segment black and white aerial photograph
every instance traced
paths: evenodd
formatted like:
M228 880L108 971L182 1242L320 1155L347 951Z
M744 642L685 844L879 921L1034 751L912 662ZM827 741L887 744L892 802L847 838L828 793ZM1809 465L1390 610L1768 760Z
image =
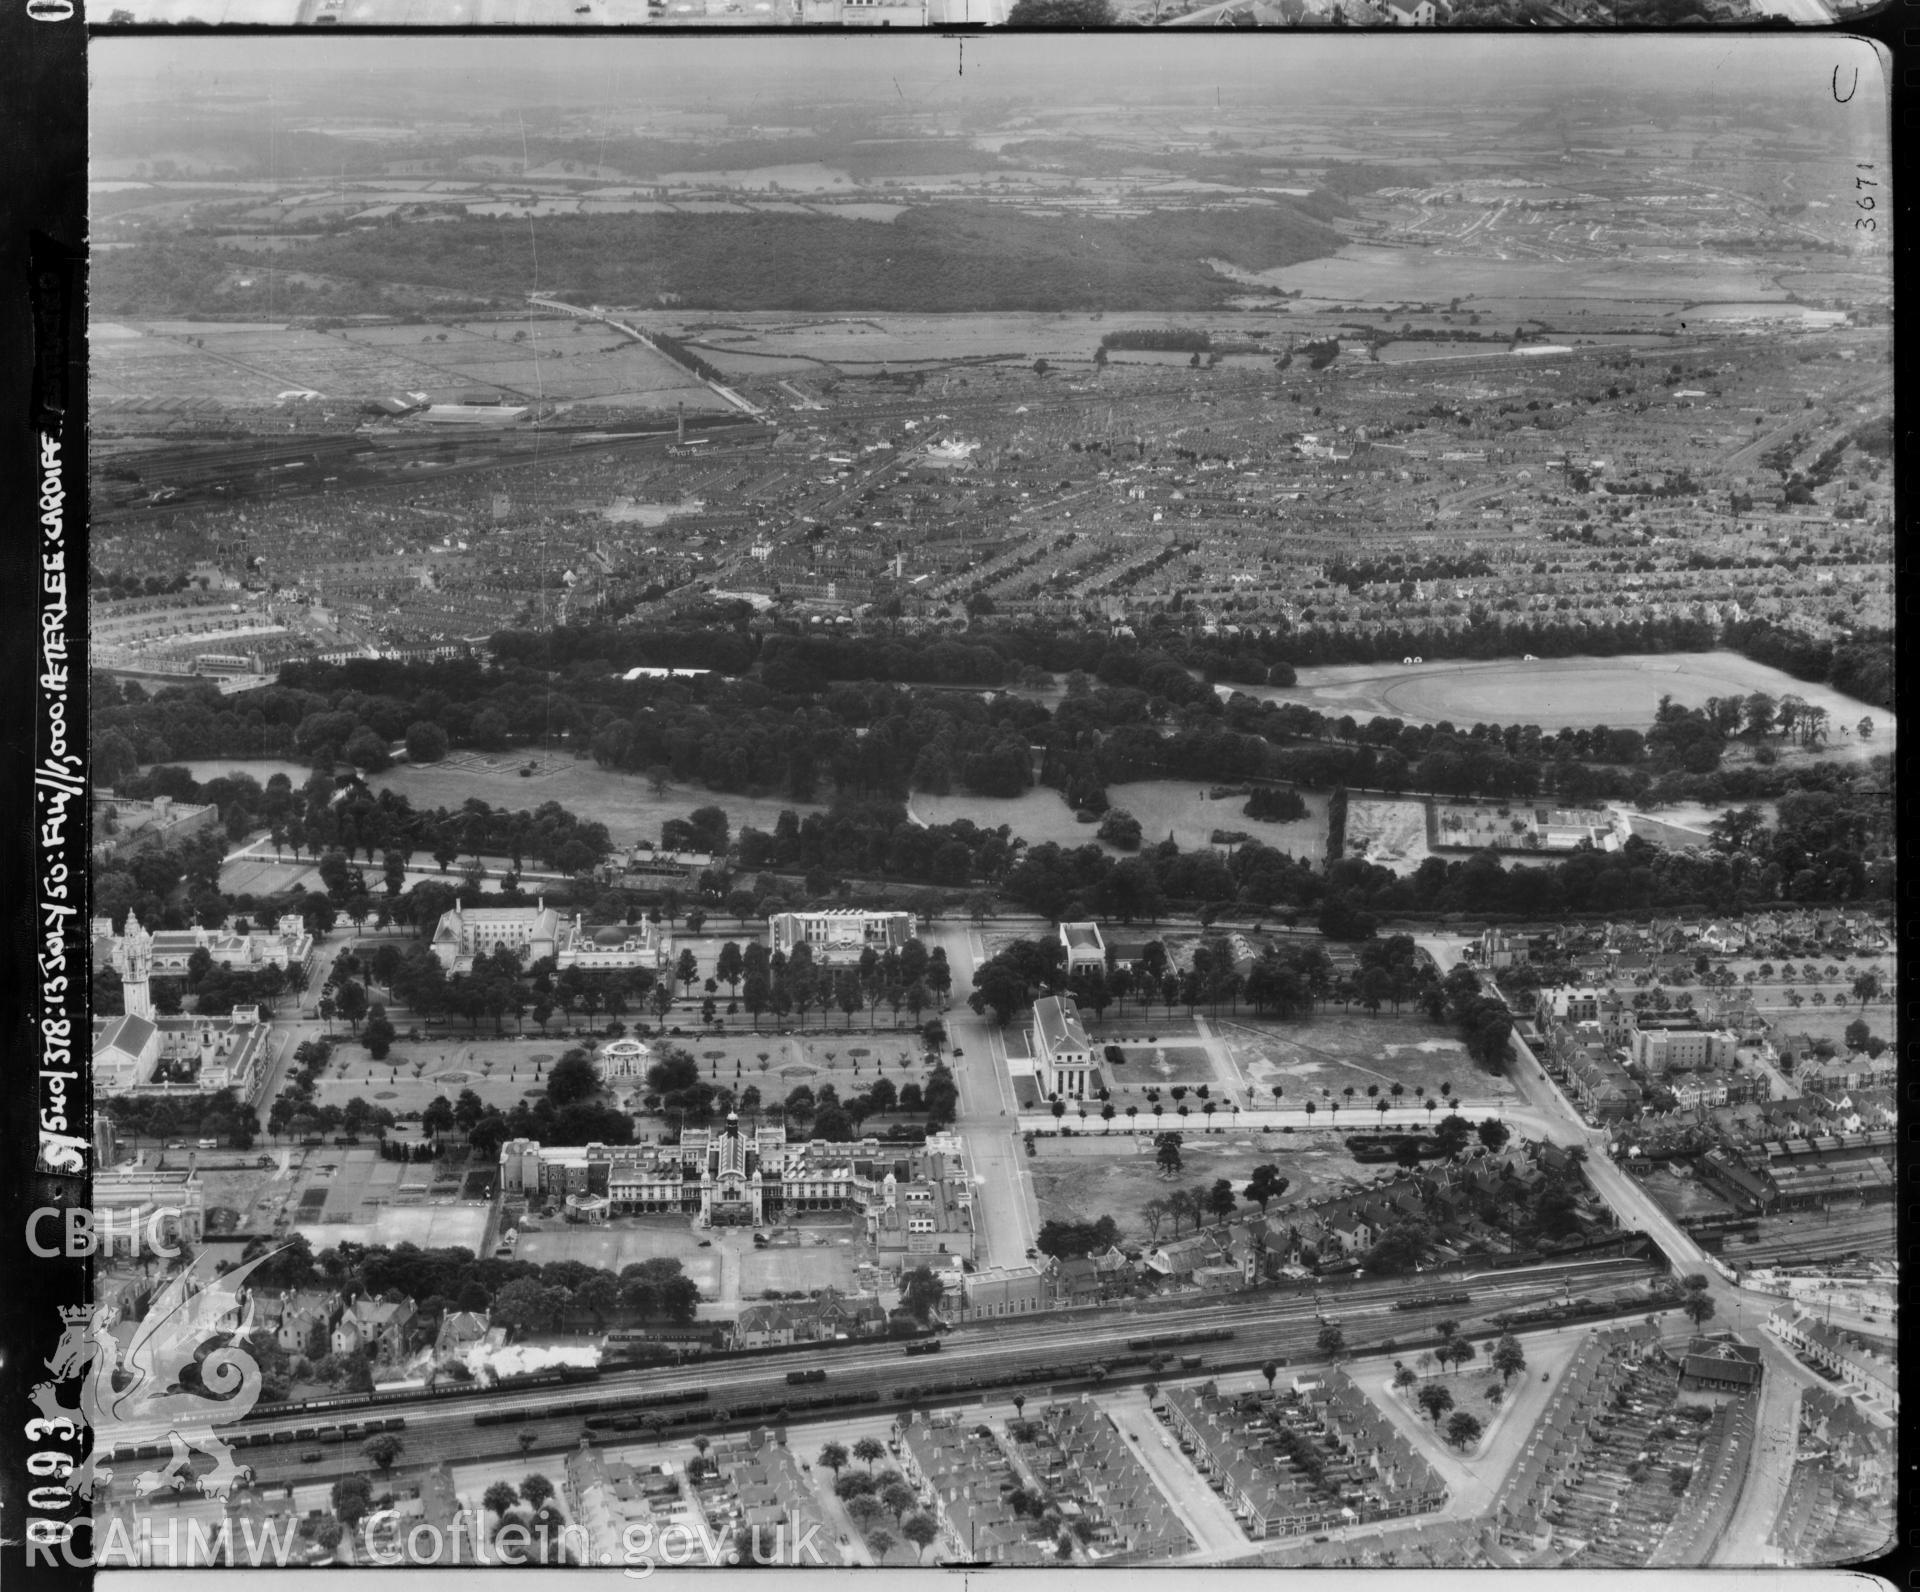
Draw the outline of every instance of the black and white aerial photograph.
M1457 28L1590 29L1726 26L1830 27L1883 15L1891 0L90 0L80 0L91 25L113 29L160 26L338 30L374 27L410 29L780 29L1090 29L1213 28L1332 31Z
M90 49L86 941L94 1222L112 1236L33 1393L44 1421L90 1434L58 1485L92 1525L58 1549L76 1569L489 1568L952 1571L1818 1569L1872 1561L1894 1538L1898 1404L1891 58L1860 39L1748 36L764 36L98 36Z

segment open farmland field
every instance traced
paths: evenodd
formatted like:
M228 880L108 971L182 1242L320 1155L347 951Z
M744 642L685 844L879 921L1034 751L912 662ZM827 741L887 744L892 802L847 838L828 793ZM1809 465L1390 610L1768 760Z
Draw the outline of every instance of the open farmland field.
M1490 256L1497 233L1476 244L1488 257L1458 251L1459 246L1390 248L1350 244L1333 256L1259 273L1264 283L1341 303L1434 299L1467 294L1503 306L1510 298L1632 301L1640 324L1697 300L1782 300L1766 264L1681 260L1673 249L1671 259L1574 258L1559 262L1535 257L1504 259ZM1493 306L1476 302L1474 309L1490 310Z
M665 172L656 179L661 186L716 187L818 193L851 192L856 185L848 171L817 162L770 165L743 169Z
M685 317L655 312L622 316L643 331L656 328L740 355L781 355L863 368L884 363L894 366L1006 354L1089 361L1103 334L1122 329L1165 327L1171 318L1181 324L1208 324L1222 319L1205 311L1179 316L1114 312L1100 318L1090 314L1016 313L842 317L805 321L778 315L728 315L722 323L709 319L689 323Z
M1141 822L1144 844L1157 843L1170 833L1183 850L1208 848L1214 829L1239 830L1285 852L1317 858L1325 848L1327 794L1301 791L1310 809L1307 817L1289 825L1242 817L1243 796L1211 801L1205 787L1180 781L1158 780L1116 784L1107 789L1112 806L1128 811ZM1050 841L1066 847L1098 843L1095 824L1081 824L1056 790L1036 786L1017 798L914 794L910 807L914 815L928 823L944 823L966 818L986 829L1008 824L1013 834L1032 845ZM1109 846L1112 855L1124 854Z
M668 211L675 207L648 201L634 200L585 200L569 197L548 197L531 202L513 200L477 201L465 205L467 213L474 216L511 216L537 218L567 215L591 215L653 213Z
M158 322L116 322L115 335L99 340L93 365L95 386L104 399L206 397L236 404L270 404L285 391L310 389L332 397L371 397L418 391L443 402L477 390L590 401L618 396L623 402L681 403L698 410L726 407L703 384L662 356L600 328L569 319L532 322L487 322L449 328L417 325L350 328L330 333L272 325L172 327Z
M1235 688L1269 700L1301 703L1330 715L1389 716L1416 723L1533 723L1545 730L1607 726L1644 729L1651 726L1663 695L1692 708L1710 697L1765 693L1778 697L1794 694L1832 714L1835 747L1845 746L1836 729L1871 714L1877 727L1867 754L1893 750L1895 718L1822 685L1804 682L1728 651L1654 655L1630 654L1607 658L1577 657L1533 661L1435 662L1414 666L1383 663L1302 668L1294 688Z
M178 399L208 399L234 406L271 405L282 391L310 384L283 368L250 367L221 356L217 335L211 349L197 348L181 338L147 334L135 325L127 328L136 334L99 341L94 348L90 374L94 393L99 401L160 396Z
M642 345L628 342L609 330L568 317L517 322L495 321L462 324L446 332L413 326L375 327L343 335L391 350L395 356L419 363L423 376L435 373L461 390L477 385L518 392L539 392L551 399L659 394L666 402L682 401L695 408L720 407L720 403L705 386L669 360Z
M672 785L658 798L644 779L611 771L583 759L539 779L520 779L510 764L496 770L438 765L397 767L370 779L375 789L392 789L407 796L416 809L459 808L468 797L478 797L498 807L520 811L551 800L586 820L606 823L617 846L624 847L639 839L658 841L662 822L708 804L727 810L735 836L745 824L771 831L781 810L790 808L803 815L822 806L772 798L715 793L694 785Z
M855 202L815 208L817 213L830 215L841 219L892 222L909 207L903 205L880 203Z
M1257 1164L1272 1163L1290 1180L1285 1203L1325 1196L1359 1180L1363 1172L1334 1137L1320 1134L1207 1134L1191 1126L1182 1133L1182 1171L1170 1180L1159 1174L1149 1119L1143 1113L1134 1135L1123 1132L1125 1117L1116 1120L1107 1134L1093 1121L1069 1139L1036 1140L1036 1157L1028 1163L1043 1220L1084 1221L1096 1214L1112 1214L1125 1240L1146 1241L1151 1230L1141 1214L1142 1206L1179 1188L1208 1187L1218 1178L1229 1178L1238 1196ZM1171 1225L1161 1228L1161 1238L1172 1237Z
M723 343L715 343L702 338L690 342L703 359L730 377L775 376L804 377L811 375L831 378L838 375L836 367L807 355L796 353L739 352Z
M279 327L211 327L174 335L151 323L126 323L139 337L116 337L97 348L93 369L96 385L105 397L211 397L234 403L265 404L292 389L311 389L333 397L419 390L435 397L453 396L478 384L472 377L448 366L447 345L421 343L422 329L408 327L410 347L361 342L365 334L337 335Z

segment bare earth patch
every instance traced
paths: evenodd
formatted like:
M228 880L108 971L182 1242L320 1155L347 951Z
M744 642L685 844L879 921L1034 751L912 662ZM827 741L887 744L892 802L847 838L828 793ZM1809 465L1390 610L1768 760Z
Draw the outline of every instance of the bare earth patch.
M1268 1099L1275 1084L1286 1090L1283 1101L1324 1100L1323 1089L1342 1097L1341 1124L1373 1111L1375 1099L1365 1093L1376 1085L1387 1099L1395 1082L1403 1086L1402 1105L1416 1100L1419 1088L1437 1096L1450 1084L1457 1094L1470 1082L1476 1099L1513 1096L1511 1083L1475 1068L1454 1032L1410 1011L1394 1017L1383 1010L1381 1017L1323 1012L1307 1023L1259 1027L1222 1020L1214 1025L1249 1085ZM1357 1090L1354 1102L1346 1103L1341 1092L1349 1085Z
M1364 1172L1335 1141L1320 1135L1204 1133L1190 1124L1182 1130L1182 1170L1169 1180L1159 1174L1149 1116L1141 1115L1137 1137L1124 1133L1124 1116L1105 1134L1096 1120L1076 1129L1073 1139L1037 1141L1038 1155L1028 1163L1043 1220L1085 1221L1094 1213L1113 1215L1125 1238L1144 1243L1150 1230L1140 1212L1146 1203L1183 1188L1209 1187L1221 1176L1230 1180L1238 1196L1256 1165L1272 1163L1291 1181L1284 1204L1333 1192ZM1159 1232L1162 1240L1173 1236L1170 1220ZM1258 1210L1242 1201L1239 1210ZM1176 1126L1170 1115L1162 1127Z

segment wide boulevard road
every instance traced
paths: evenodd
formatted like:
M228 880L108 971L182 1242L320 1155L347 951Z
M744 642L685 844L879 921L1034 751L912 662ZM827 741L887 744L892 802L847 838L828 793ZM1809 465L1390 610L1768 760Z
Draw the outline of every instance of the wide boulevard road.
M1127 1338L1227 1326L1236 1335L1230 1340L1169 1350L1204 1356L1209 1366L1269 1358L1284 1362L1319 1359L1315 1344L1323 1320L1340 1324L1350 1348L1377 1346L1393 1338L1410 1346L1432 1338L1436 1319L1452 1316L1471 1332L1490 1314L1652 1275L1641 1262L1618 1259L1541 1265L1488 1274L1382 1278L1337 1286L1298 1285L1187 1303L1092 1313L1049 1312L1028 1321L959 1329L945 1338L939 1356L907 1358L899 1341L881 1340L841 1350L610 1373L596 1382L448 1401L428 1399L377 1406L379 1414L405 1417L406 1465L516 1453L521 1430L532 1429L536 1451L572 1448L582 1436L584 1416L541 1418L557 1403L631 1396L633 1412L645 1414L650 1395L706 1389L710 1409L851 1389L887 1391L907 1384L940 1383L1015 1367L1080 1364L1103 1353L1123 1354ZM241 1451L261 1483L311 1482L363 1467L355 1444L299 1442ZM1394 1305L1409 1294L1464 1290L1473 1296L1469 1304L1398 1311ZM791 1389L784 1379L788 1369L827 1368L826 1386ZM317 1425L359 1416L352 1409L273 1422L275 1427ZM474 1416L480 1412L520 1412L526 1420L475 1427ZM318 1446L325 1458L305 1464L297 1456ZM965 1392L929 1402L965 1402Z
M958 1054L951 1059L959 1100L953 1129L962 1137L968 1162L978 1186L975 1208L988 1263L999 1266L1020 1265L1037 1237L1040 1216L1018 1130L1018 1102L1006 1066L994 1057L989 1021L974 1014L966 1004L976 964L975 931L957 922L936 923L922 938L929 947L943 947L953 974L952 1006L942 1016Z

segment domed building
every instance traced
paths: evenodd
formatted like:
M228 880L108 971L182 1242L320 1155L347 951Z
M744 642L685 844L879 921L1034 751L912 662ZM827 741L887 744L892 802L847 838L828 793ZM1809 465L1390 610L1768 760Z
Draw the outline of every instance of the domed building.
M644 1078L654 1059L652 1048L637 1039L628 1036L617 1039L600 1048L594 1055L594 1067L602 1081L625 1078Z
M589 929L577 913L571 923L561 923L555 951L556 966L562 970L571 967L600 969L655 968L665 965L665 948L656 926L645 921L628 924L608 924Z
M567 1196L563 1208L563 1217L567 1222L600 1225L607 1221L611 1208L611 1200L603 1194L575 1193Z

